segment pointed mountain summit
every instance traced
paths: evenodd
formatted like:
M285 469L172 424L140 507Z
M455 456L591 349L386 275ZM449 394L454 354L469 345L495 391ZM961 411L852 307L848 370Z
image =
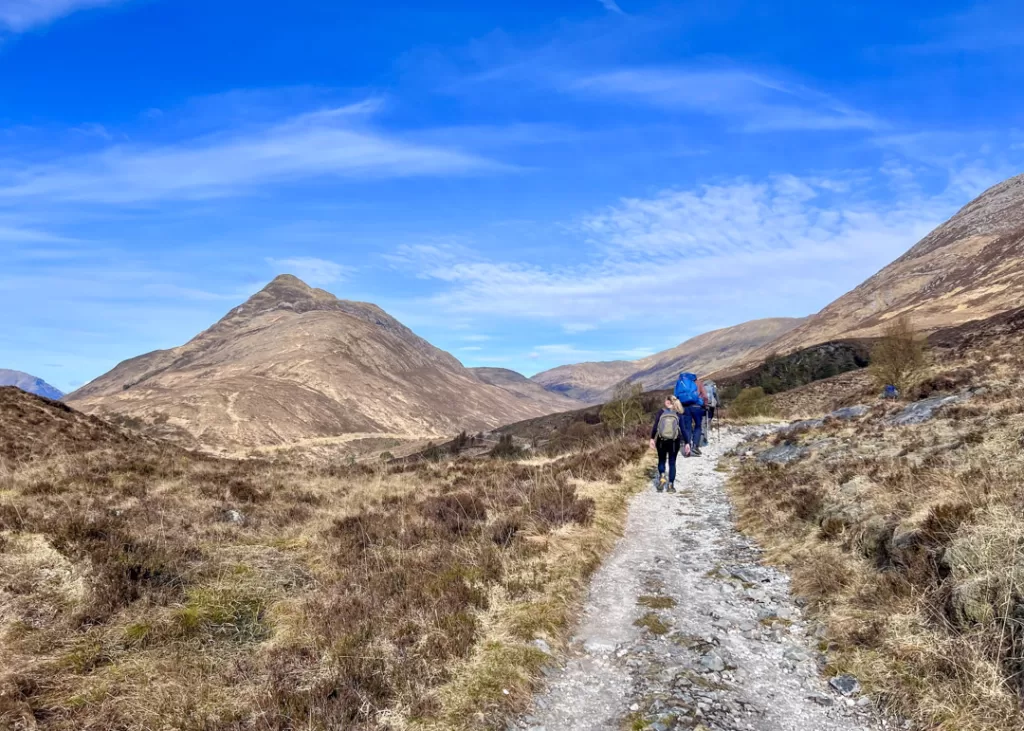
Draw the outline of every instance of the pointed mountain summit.
M877 337L892 318L908 313L917 328L927 332L986 318L1019 307L1024 295L1024 175L1019 175L994 186L966 205L948 221L937 228L904 254L853 290L839 298L803 324L757 352L754 359L762 359L773 353L785 353L841 338Z
M449 354L431 345L375 305L338 299L324 290L313 288L292 275L281 275L187 344L130 359L67 397L66 402L85 412L137 420L151 432L203 447L231 451L250 447L293 444L320 437L364 436L421 437L449 435L463 429L485 429L558 410L556 402L528 398L482 381Z

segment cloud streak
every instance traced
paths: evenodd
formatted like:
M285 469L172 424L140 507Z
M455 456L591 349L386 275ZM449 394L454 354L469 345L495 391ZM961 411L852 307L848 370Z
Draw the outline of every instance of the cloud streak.
M800 85L784 82L759 73L737 68L705 69L670 67L647 67L616 70L582 76L565 81L562 87L567 91L592 97L635 100L663 110L729 117L738 120L740 131L761 132L788 130L841 130L846 129L877 130L885 125L873 116L847 106L827 95Z
M584 242L575 244L582 265L550 268L527 262L486 260L468 250L442 247L407 247L396 260L444 286L428 300L430 308L454 316L509 318L548 323L570 334L640 323L642 332L685 330L679 323L715 320L715 313L729 313L730 321L775 315L809 314L889 263L967 201L961 188L952 178L946 191L928 196L909 186L893 187L886 181L869 185L862 174L852 173L846 178L778 176L759 181L735 180L683 190L667 190L650 198L630 198L580 219L574 227Z
M24 32L34 27L47 24L79 10L109 5L121 0L0 0L0 28L16 33Z
M351 267L329 260L313 257L292 257L283 259L268 258L267 262L279 273L288 273L293 274L313 286L321 287L347 279L355 270Z
M0 172L0 202L26 199L117 204L142 203L163 200L201 200L244 194L266 185L323 179L362 179L460 175L509 170L507 166L455 148L411 142L367 128L360 120L378 107L371 102L300 115L261 129L206 137L166 146L111 146L93 154Z

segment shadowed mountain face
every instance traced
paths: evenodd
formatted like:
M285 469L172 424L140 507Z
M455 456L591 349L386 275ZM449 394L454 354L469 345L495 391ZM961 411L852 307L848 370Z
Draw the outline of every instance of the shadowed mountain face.
M613 361L562 366L533 376L532 380L548 389L588 403L599 403L608 400L617 384L624 381L642 383L647 391L673 386L680 372L687 371L706 374L728 367L743 360L760 347L801 324L805 320L794 318L772 318L753 321L703 334L663 352L635 361Z
M540 404L479 380L451 355L429 344L375 305L341 300L325 291L312 288L291 275L283 275L187 344L168 350L156 351L127 361L67 397L66 401L84 412L139 420L149 431L210 448L226 449L295 443L314 438L363 434L419 437L449 434L464 429L486 429L555 410L550 404Z
M13 386L30 393L54 400L62 399L63 393L41 379L20 371L0 369L0 386Z
M910 315L916 327L927 332L985 318L1018 307L1024 295L1024 174L994 186L962 209L950 220L932 232L897 260L792 331L755 353L755 358L763 358L774 352L783 353L840 338L859 338L877 336L891 319L905 313Z
M89 449L120 446L128 441L128 436L110 424L100 419L77 412L64 404L45 400L16 387L1 386L0 394L0 463L7 459L11 465L37 458L85 451Z

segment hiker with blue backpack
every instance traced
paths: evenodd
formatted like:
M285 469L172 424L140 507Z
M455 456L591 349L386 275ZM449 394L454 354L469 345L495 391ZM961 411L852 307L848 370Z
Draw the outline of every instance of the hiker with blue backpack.
M694 373L682 373L676 383L674 394L683 408L683 431L689 438L690 454L697 456L702 456L700 449L703 432L704 408L707 396L702 383Z
M690 454L689 435L684 427L682 408L673 396L665 399L664 407L655 417L650 440L650 446L658 452L658 477L656 488L658 492L666 491L670 493L675 493L676 466L677 456L682 445L686 457Z

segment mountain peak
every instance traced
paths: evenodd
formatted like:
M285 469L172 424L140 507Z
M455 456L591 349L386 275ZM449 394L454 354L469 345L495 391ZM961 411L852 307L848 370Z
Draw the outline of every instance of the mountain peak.
M287 273L281 273L265 286L264 290L283 288L297 288L311 291L313 288L295 275Z
M277 276L270 282L255 296L268 295L274 298L292 302L297 298L321 298L325 296L331 299L336 299L326 291L312 287L294 275L285 273Z
M273 310L289 310L300 313L316 310L329 310L338 309L339 301L335 296L324 290L312 287L292 274L281 274L276 277L262 289L233 311L231 315L253 316Z

